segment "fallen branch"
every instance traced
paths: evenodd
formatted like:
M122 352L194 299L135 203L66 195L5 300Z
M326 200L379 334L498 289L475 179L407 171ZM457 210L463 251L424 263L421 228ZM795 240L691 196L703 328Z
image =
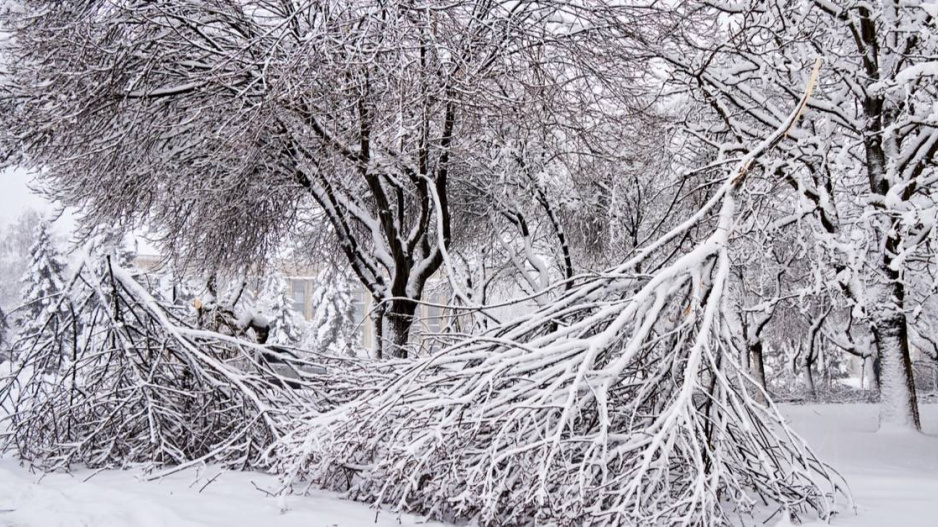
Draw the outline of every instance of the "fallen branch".
M636 525L713 525L729 523L738 515L752 517L777 511L830 519L838 495L850 496L841 478L821 462L787 425L772 404L763 405L751 395L762 390L739 363L724 316L724 294L729 268L728 250L736 214L736 196L754 163L780 142L795 123L810 96L810 88L784 125L744 157L699 212L619 267L573 288L553 303L483 335L453 345L409 367L353 403L303 421L278 446L288 492L302 480L349 492L352 497L441 518L477 521L482 525L579 524ZM715 214L717 225L695 248L649 275L638 272L640 264L662 254L667 244L693 229L703 229Z

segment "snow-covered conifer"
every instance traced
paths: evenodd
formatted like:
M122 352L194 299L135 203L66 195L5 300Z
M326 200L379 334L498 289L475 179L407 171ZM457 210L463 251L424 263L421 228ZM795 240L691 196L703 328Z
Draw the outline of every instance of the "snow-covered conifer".
M355 310L352 285L340 272L331 271L323 274L316 283L312 298L313 315L310 324L309 336L304 346L322 351L351 353L357 340L358 329L355 319Z
M24 303L20 316L22 336L27 337L38 333L45 324L57 324L60 317L67 314L66 304L61 297L65 289L64 280L65 266L50 233L48 223L42 222L38 228L35 242L30 251L30 265L22 280L25 292Z
M2 361L6 356L5 350L9 344L10 336L9 338L10 329L6 314L0 305L0 361Z
M268 306L268 321L270 332L266 343L284 345L297 345L303 340L304 332L304 322L299 314L293 309L286 282L282 275L276 274L267 281L264 294L267 298Z

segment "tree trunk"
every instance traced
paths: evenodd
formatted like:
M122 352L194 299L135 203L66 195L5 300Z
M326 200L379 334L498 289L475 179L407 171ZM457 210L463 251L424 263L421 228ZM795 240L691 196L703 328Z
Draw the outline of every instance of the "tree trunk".
M762 341L759 340L750 345L750 350L751 371L757 381L766 393L768 390L766 382L764 362L764 358ZM757 397L760 402L764 403L764 396L760 393Z
M892 268L892 255L900 252L902 241L894 234L887 236L881 268L883 273L889 280L887 295L877 308L879 316L875 316L872 330L878 349L879 365L877 379L879 387L881 405L880 428L903 428L921 430L909 344L908 325L904 310L905 289L900 272ZM893 233L897 231L898 227L893 219Z
M813 367L814 361L810 356L805 359L804 366L805 382L809 399L813 401L817 400L817 393L816 386L813 374Z
M901 428L921 430L909 351L907 322L904 311L905 292L900 270L893 269L893 256L902 252L902 241L899 234L902 230L899 219L893 217L884 224L885 241L879 269L888 281L884 292L874 309L872 330L878 349L879 368L877 378L880 394L880 428ZM890 182L887 177L889 165L887 151L899 152L898 135L883 133L893 122L894 112L887 108L882 94L871 92L863 101L864 113L868 119L864 137L867 172L871 194L887 197L890 187ZM864 42L875 46L877 37L870 13L861 9ZM879 80L878 72L870 65L866 67L874 80Z
M409 351L409 343L410 331L414 321L417 303L409 300L393 300L385 316L386 326L386 342L384 346L387 356L395 358L407 358Z
M383 359L384 341L384 331L385 310L383 304L379 304L378 308L373 311L372 320L374 335L372 345L373 350L372 354L375 359L379 360Z
M901 428L919 430L921 429L908 342L905 315L900 311L878 320L873 329L879 353L879 366L880 370L879 383L881 403L880 418L880 428Z

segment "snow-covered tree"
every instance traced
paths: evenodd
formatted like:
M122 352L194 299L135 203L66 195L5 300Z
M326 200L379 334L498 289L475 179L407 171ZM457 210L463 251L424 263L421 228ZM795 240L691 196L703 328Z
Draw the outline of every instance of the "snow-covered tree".
M817 92L810 102L806 126L788 136L778 147L786 155L770 168L762 194L789 205L787 216L811 221L810 239L826 256L817 262L822 282L851 309L857 322L870 330L879 364L883 427L920 428L911 361L909 317L931 291L909 286L922 279L931 283L936 264L934 246L938 191L938 130L933 106L938 94L934 80L938 38L938 19L928 2L872 2L836 1L702 2L691 0L667 8L674 25L668 33L668 45L654 47L671 72L667 86L710 111L709 117L687 123L688 131L720 155L744 151L785 119L787 109L798 97L796 78L817 59L823 62Z
M309 324L309 332L303 347L336 353L354 354L358 344L359 329L356 323L352 284L339 271L331 270L324 273L316 280L312 297L312 318Z
M369 388L351 406L302 424L281 445L288 482L307 475L365 500L407 505L408 509L496 526L528 524L677 525L723 525L743 522L762 506L797 516L833 517L838 497L849 493L840 477L822 462L790 431L774 405L757 403L750 392L762 390L739 362L725 312L731 248L748 205L744 191L761 164L774 158L774 149L794 127L810 95L811 79L807 92L778 129L730 166L699 212L619 265L578 284L555 301L479 336L459 341L415 365L403 367L382 384ZM667 243L696 230L706 233L705 238L675 256Z
M645 56L630 49L630 31L615 27L617 23L640 24L641 13L601 0L589 0L575 7L562 2L497 2L462 0L425 9L406 0L289 2L262 0L207 2L131 2L115 7L110 0L80 3L24 2L3 21L11 33L5 102L16 110L3 112L5 151L23 152L23 162L38 167L53 196L84 211L86 225L151 226L165 250L209 271L262 261L296 229L323 235L379 305L377 329L391 356L406 356L410 329L428 279L443 266L447 249L457 244L453 225L466 226L461 209L470 174L481 174L492 150L537 141L538 158L582 171L598 162L608 174L623 164L627 144L644 131L629 119L646 106L636 98ZM557 250L563 271L570 270L561 250ZM559 244L563 229L549 227Z
M7 358L7 348L10 344L11 336L10 334L11 330L6 314L0 305L0 361L5 360Z
M29 210L18 216L16 220L4 226L0 231L0 304L13 309L22 303L23 283L19 280L24 274L29 265L29 257L30 249L35 241L35 235L43 218L35 211ZM11 319L16 317L11 314Z
M314 388L307 390L288 389L266 362L257 359L266 349L248 340L198 328L186 314L189 308L158 300L145 288L146 278L122 268L111 258L95 258L81 262L70 285L69 296L78 299L70 316L63 318L63 325L41 324L35 345L23 350L12 370L0 375L0 407L13 410L3 417L5 447L14 448L21 458L48 470L65 469L76 462L94 467L118 467L141 463L152 467L190 465L215 462L243 468L269 465L264 451L282 434L292 417L285 409L322 409L318 402L321 389L312 385L319 379L290 381ZM73 326L84 325L84 337L75 348L69 344ZM296 359L297 369L308 364ZM62 363L61 356L67 352L69 361Z
M65 265L52 237L49 226L46 222L40 222L36 232L36 240L30 250L30 260L29 267L22 279L24 290L23 306L17 316L21 322L21 336L28 338L37 334L45 324L59 325L62 317L68 316L68 301L65 297Z
M293 346L300 344L304 338L305 323L301 315L294 310L287 283L281 274L275 274L266 282L262 298L267 304L264 310L269 333L266 343Z

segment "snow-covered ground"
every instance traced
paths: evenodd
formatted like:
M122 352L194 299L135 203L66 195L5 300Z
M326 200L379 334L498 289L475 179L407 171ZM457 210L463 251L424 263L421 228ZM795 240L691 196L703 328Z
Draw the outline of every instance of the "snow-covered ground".
M328 493L289 497L284 505L255 487L272 490L276 484L275 477L254 473L224 472L213 480L219 471L212 469L179 473L154 482L139 481L134 471L106 471L87 479L93 473L81 470L75 474L33 474L11 459L0 460L0 526L33 527L84 526L103 527L289 527L389 527L433 524L417 517L376 510L362 504L348 502ZM872 404L785 406L784 413L822 456L844 474L853 491L858 515L846 512L832 523L852 527L894 526L911 527L932 527L938 524L938 405L922 406L925 435L875 433L878 410Z
M343 500L333 494L318 492L303 497L291 496L284 502L267 496L261 489L274 489L278 481L273 476L246 472L224 472L210 483L220 471L210 468L197 475L195 470L169 476L159 481L141 481L133 471L103 471L84 481L93 471L77 471L74 475L56 474L31 474L13 459L0 460L0 526L9 527L322 527L404 527L420 525L439 525L419 517L375 510L367 505Z
M924 434L877 432L877 406L866 404L844 405L823 405L783 406L783 413L814 450L845 477L853 493L857 511L855 515L846 511L832 523L849 527L938 527L938 404L921 405Z

